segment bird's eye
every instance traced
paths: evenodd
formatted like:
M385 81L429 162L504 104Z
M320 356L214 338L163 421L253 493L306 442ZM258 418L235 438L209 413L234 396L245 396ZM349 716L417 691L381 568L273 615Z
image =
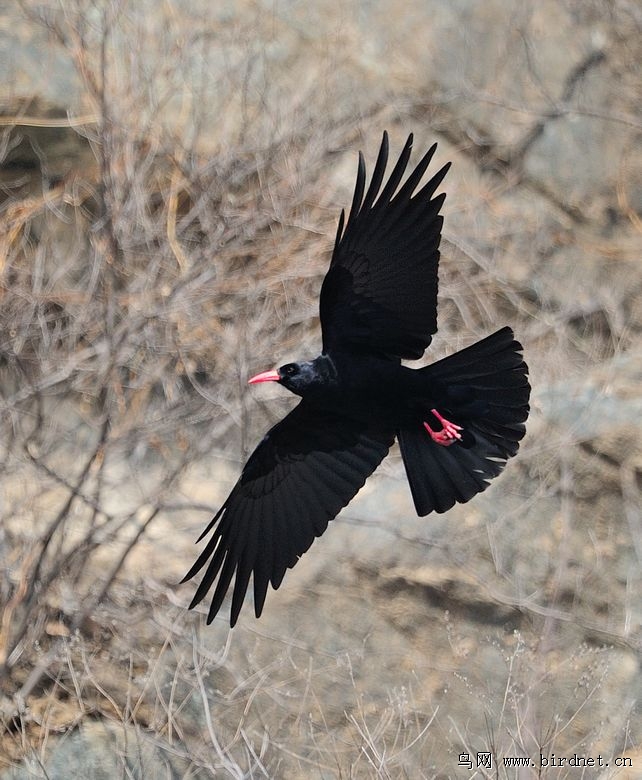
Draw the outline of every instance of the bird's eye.
M286 376L291 377L298 373L298 366L295 364L287 364L281 369Z

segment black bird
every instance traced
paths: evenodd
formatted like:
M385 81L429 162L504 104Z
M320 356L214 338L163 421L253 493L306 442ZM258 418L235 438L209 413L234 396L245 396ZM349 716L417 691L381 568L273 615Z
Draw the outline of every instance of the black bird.
M293 363L251 377L249 384L274 380L302 398L298 405L266 434L247 462L236 485L198 541L211 532L209 542L182 582L207 567L189 608L199 604L217 580L207 622L213 621L235 576L229 624L235 625L252 575L255 615L261 616L269 583L277 590L285 574L361 488L397 438L418 516L447 511L457 502L464 503L483 490L515 454L524 435L530 390L522 349L508 326L435 364L414 370L401 364L402 359L420 359L436 331L439 248L443 218L439 213L446 195L433 196L451 164L444 165L420 190L416 190L436 149L434 144L399 188L410 157L414 137L410 135L396 164L382 189L388 157L388 136L385 132L367 192L365 162L360 152L355 190L347 223L342 210L330 265L320 292L320 316L323 346L321 354L312 361Z

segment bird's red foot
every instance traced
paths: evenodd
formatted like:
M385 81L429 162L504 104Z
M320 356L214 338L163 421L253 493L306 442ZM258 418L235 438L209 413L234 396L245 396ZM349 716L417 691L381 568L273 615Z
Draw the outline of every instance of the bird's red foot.
M453 423L442 417L436 409L431 409L431 413L435 416L442 426L442 430L438 431L434 431L426 422L423 423L424 427L434 442L443 446L450 446L458 440L462 439L461 431L462 427Z

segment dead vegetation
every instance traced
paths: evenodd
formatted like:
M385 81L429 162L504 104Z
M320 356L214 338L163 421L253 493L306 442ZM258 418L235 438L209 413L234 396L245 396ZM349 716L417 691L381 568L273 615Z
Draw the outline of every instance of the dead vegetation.
M323 94L307 72L289 74L287 88L274 83L259 44L266 19L251 15L237 25L178 16L170 3L151 20L125 2L22 3L25 23L41 30L67 57L81 86L82 105L68 117L28 100L5 105L0 130L0 474L4 495L0 525L0 770L26 763L40 777L60 734L70 743L102 745L122 776L170 776L295 777L445 777L456 764L456 749L482 750L490 744L494 757L569 749L624 751L638 743L630 708L615 714L610 746L576 714L599 704L615 663L630 664L630 657L583 644L561 655L556 642L559 623L579 621L596 643L636 648L636 605L606 605L603 616L582 612L581 586L610 589L600 555L612 560L639 531L637 454L624 434L625 460L583 422L570 432L541 417L542 396L535 395L535 429L511 484L522 493L487 532L494 561L470 562L466 549L446 551L447 560L515 586L510 599L491 586L491 601L528 617L512 637L490 629L481 640L451 621L452 606L463 602L430 579L421 586L438 594L439 627L460 660L473 645L505 666L501 696L453 665L452 693L496 717L485 733L470 732L456 716L437 717L452 704L432 666L412 671L382 699L363 680L366 650L322 652L311 639L252 628L234 647L230 636L214 651L196 616L183 611L189 595L174 590L176 561L162 577L128 564L160 522L165 530L188 513L205 519L212 505L184 491L187 472L214 452L239 460L281 408L249 402L243 381L251 370L317 349L316 302L340 205L348 203L357 147L374 148L384 126L400 139L419 122L436 128L446 152L460 158L448 202L437 355L508 321L520 333L540 388L607 365L594 388L598 396L615 381L608 362L626 354L639 328L639 278L630 273L636 246L628 231L640 225L624 178L619 189L621 239L615 241L606 222L583 223L540 188L537 197L503 150L502 166L488 165L489 149L470 124L455 122L448 101L434 91L400 97L393 110L374 96L356 122L354 105L329 99L349 63L341 35L326 59ZM587 532L596 551L584 571L569 548L585 504L576 486L603 456L624 504L596 505L599 522ZM547 513L551 516L535 534L548 554L547 576L525 575L515 547L500 548L513 516ZM406 590L384 618L420 646ZM218 89L192 59L214 44L221 49ZM513 145L520 154L544 132L546 117L538 113ZM561 709L549 694L557 673L575 682ZM609 517L621 505L629 532ZM144 42L155 36L157 58L150 62ZM368 593L379 598L386 587L375 582ZM589 463L574 459L578 443ZM639 578L624 586L628 599Z

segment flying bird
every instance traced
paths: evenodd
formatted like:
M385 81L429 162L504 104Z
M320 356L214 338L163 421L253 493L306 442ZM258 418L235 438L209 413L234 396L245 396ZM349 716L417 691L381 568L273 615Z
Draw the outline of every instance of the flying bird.
M385 132L367 191L365 160L360 152L356 183L348 220L341 211L331 261L320 292L321 354L313 360L287 364L251 377L249 384L274 381L302 398L295 408L267 432L247 462L238 481L198 541L210 534L206 546L182 582L205 570L189 608L198 605L215 586L207 620L209 624L218 613L234 578L229 625L236 623L252 576L256 618L261 615L269 585L278 590L286 573L362 487L397 439L418 516L444 512L484 490L516 452L524 435L530 391L522 349L507 326L468 347L426 367L411 369L400 361L420 359L437 331L438 262L445 194L434 195L450 166L449 162L418 188L437 147L433 145L401 185L412 152L412 133L384 184L389 152L388 136Z

